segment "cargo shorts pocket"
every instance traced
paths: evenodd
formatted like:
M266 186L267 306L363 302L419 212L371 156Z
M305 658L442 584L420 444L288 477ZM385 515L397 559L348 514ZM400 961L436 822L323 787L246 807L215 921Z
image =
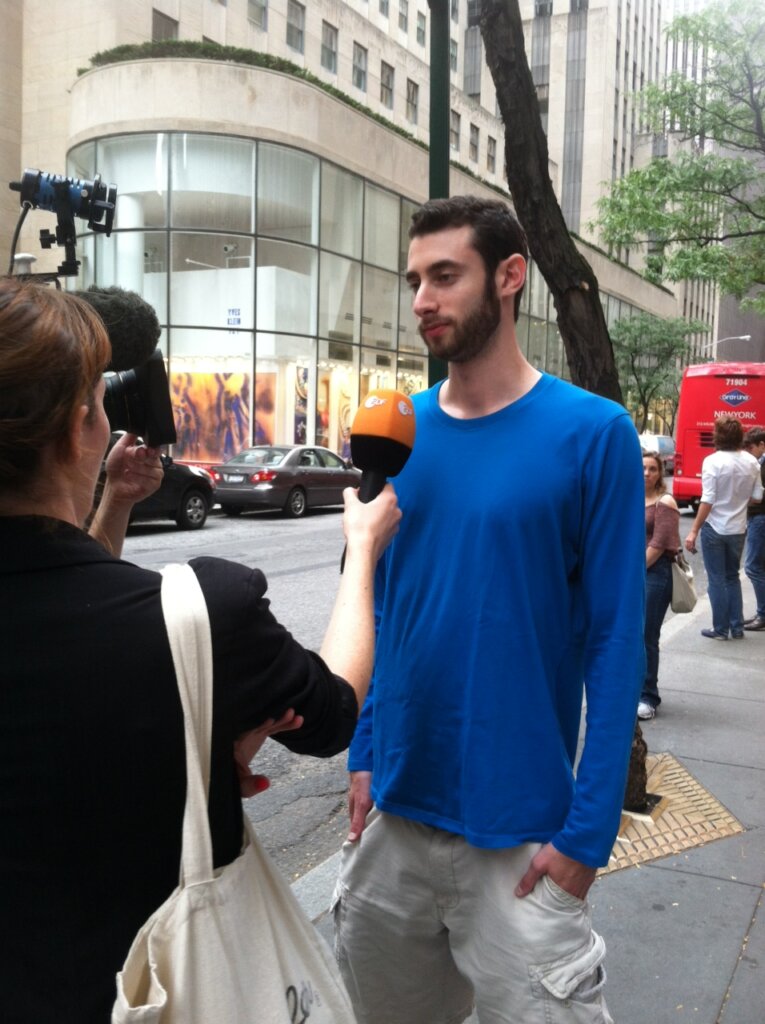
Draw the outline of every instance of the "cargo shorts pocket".
M605 944L601 936L593 931L588 943L566 956L552 962L530 965L529 970L533 995L544 1002L546 1014L544 1019L552 1024L611 1024L612 1020L605 1007L603 996L606 974L603 964L605 953Z

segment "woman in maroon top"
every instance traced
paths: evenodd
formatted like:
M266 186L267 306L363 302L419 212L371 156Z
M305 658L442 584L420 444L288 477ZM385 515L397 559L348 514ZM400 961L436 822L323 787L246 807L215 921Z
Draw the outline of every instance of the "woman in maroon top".
M645 624L646 674L638 708L638 717L643 720L652 719L661 700L658 691L659 642L661 628L672 595L672 580L671 565L680 547L678 507L674 499L667 491L663 478L663 463L660 455L651 453L643 456L645 492L646 546L646 603Z

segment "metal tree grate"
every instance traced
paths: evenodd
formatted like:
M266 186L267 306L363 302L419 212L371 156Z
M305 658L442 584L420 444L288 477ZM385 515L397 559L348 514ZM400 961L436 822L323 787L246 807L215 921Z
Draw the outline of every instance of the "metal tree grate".
M744 826L669 753L661 753L648 756L646 760L648 793L654 796L654 806L645 814L624 811L617 839L608 865L600 870L599 874L605 874L669 855L744 831Z

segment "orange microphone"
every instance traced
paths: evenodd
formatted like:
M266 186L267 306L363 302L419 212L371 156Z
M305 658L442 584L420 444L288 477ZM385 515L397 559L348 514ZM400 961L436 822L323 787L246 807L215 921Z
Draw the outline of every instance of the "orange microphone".
M411 452L415 437L415 419L413 406L409 397L397 391L381 389L369 392L357 411L352 424L350 438L351 457L354 466L362 471L359 493L360 502L369 503L383 490L388 477L395 476L402 470ZM345 568L345 550L341 559L340 572Z
M356 412L351 429L350 440L351 455L354 466L362 470L359 498L363 502L369 502L381 492L388 477L395 476L402 470L411 452L415 437L415 421L413 405L409 397L395 390L376 390L369 393Z

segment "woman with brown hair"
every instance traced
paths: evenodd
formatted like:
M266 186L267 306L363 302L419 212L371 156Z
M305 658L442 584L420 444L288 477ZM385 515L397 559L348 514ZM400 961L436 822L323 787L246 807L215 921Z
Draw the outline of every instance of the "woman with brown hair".
M664 469L662 458L656 453L644 453L643 458L645 494L646 546L646 601L645 624L646 673L638 707L638 719L649 720L653 718L661 701L658 690L659 646L660 631L672 596L672 580L671 565L680 547L678 506L667 490L663 477Z
M3 653L0 688L0 885L0 933L5 937L0 973L5 1018L17 1024L107 1024L115 996L115 977L140 926L178 885L186 784L183 717L160 600L161 575L116 558L130 506L156 471L156 456L125 440L109 460L109 482L90 536L84 531L110 432L102 401L110 348L103 324L89 304L62 292L10 278L0 280L0 647ZM286 728L277 738L295 752L329 757L349 744L371 672L374 644L372 593L376 561L397 528L400 514L391 486L365 506L351 489L345 495L346 564L320 656L303 648L271 615L263 573L219 558L194 558L191 563L205 597L211 625L214 682L209 812L215 867L238 857L244 835L237 756L251 753L267 734Z

